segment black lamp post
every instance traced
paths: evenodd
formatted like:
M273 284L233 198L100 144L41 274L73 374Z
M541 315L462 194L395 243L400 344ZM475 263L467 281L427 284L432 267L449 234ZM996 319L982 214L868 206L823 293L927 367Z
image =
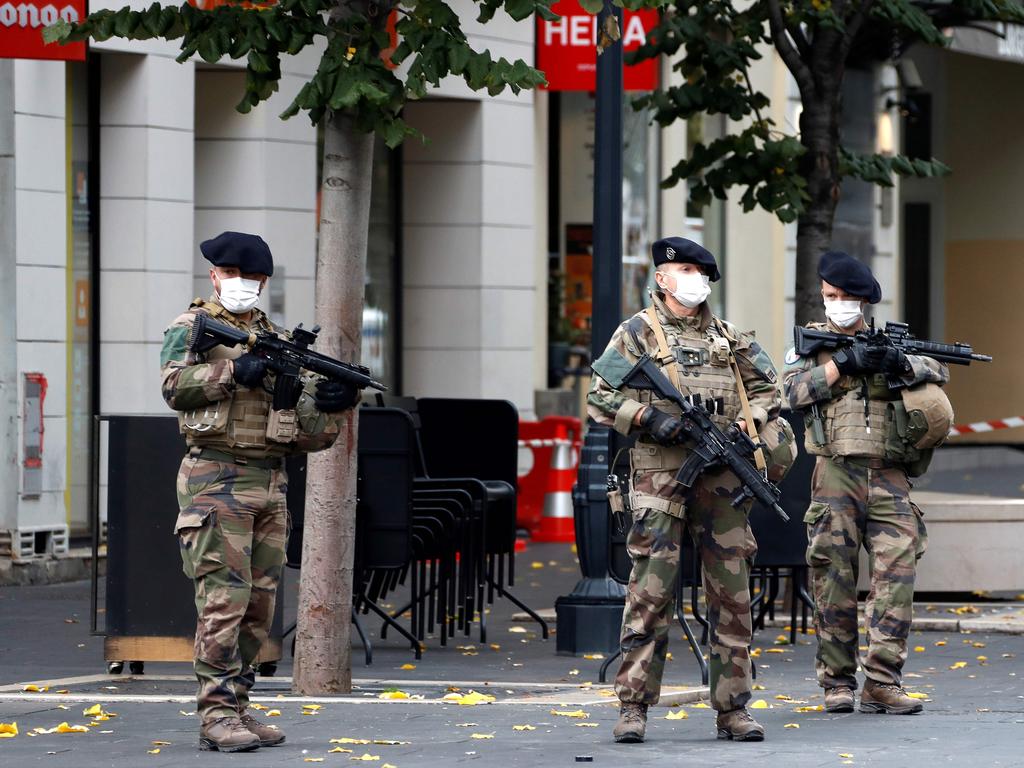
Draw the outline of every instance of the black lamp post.
M571 654L613 651L618 645L625 589L609 576L610 556L610 519L606 495L606 481L617 435L608 428L590 424L583 447L577 483L573 496L577 549L583 577L568 596L561 597L556 601L558 653ZM592 314L592 354L594 359L600 356L621 319L622 170L623 51L621 37L597 56L595 115ZM597 19L599 34L604 30L607 16L613 15L622 29L622 10L607 0Z

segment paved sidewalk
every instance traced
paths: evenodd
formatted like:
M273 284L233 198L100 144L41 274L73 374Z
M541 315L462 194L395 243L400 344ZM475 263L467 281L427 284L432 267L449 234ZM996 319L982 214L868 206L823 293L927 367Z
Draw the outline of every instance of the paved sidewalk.
M715 766L741 761L763 766L824 766L847 765L926 766L954 762L975 765L1024 765L1019 743L1024 722L1023 641L1019 636L973 631L913 632L906 684L929 698L925 715L910 717L838 715L796 709L821 704L821 692L813 678L814 637L799 636L797 645L776 644L782 628L760 631L756 700L764 705L753 712L769 729L763 744L736 744L715 741L713 712L697 700L702 693L695 663L678 629L673 629L667 680L688 703L680 707L653 709L648 743L616 746L609 737L618 710L609 688L596 682L600 660L556 656L553 639L544 642L531 625L512 621L513 607L499 603L492 608L488 644L464 637L441 649L434 639L420 662L394 639L376 640L376 623L369 623L375 646L375 665L363 667L358 648L353 657L357 687L351 696L302 699L289 694L290 658L281 663L280 676L259 680L256 701L281 715L267 719L285 730L289 739L284 746L241 755L198 753L192 682L187 664L147 664L147 674L138 678L104 676L101 639L87 634L87 584L0 589L0 723L18 722L20 736L0 740L0 766L61 765L85 768L124 766L307 765L306 760L353 766L353 757L370 756L364 762L383 767L443 766L480 760L480 765L537 766L575 765L578 756L610 764ZM521 559L519 595L534 607L548 606L575 581L575 567L566 545L533 546ZM442 700L451 687L493 695L495 702L465 707ZM88 733L27 735L37 728L50 729L64 722L88 727ZM118 716L96 722L82 712L95 704ZM964 612L947 614L959 624L989 619ZM410 699L382 700L379 695L392 688ZM23 692L27 682L43 687L50 681L48 692ZM294 606L295 584L287 585L285 601ZM934 606L936 615L965 606ZM343 737L370 743L330 743ZM373 740L407 742L383 745Z

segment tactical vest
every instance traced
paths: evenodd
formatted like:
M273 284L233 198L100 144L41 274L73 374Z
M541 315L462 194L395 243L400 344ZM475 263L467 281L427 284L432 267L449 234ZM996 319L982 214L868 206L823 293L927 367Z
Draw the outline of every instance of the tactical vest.
M833 386L833 399L819 408L822 417L825 443L820 445L814 441L812 425L813 417L809 411L805 414L806 430L805 448L809 454L833 457L855 456L896 460L886 445L894 428L893 406L897 403L902 407L900 391L888 389L883 373L869 376L842 376ZM817 356L817 365L825 365L832 357L831 352L823 351ZM864 402L865 382L867 386L867 410Z
M294 410L271 411L272 395L259 386L251 388L238 385L230 396L203 408L178 414L180 431L185 435L188 446L205 447L228 451L237 455L251 457L274 457L288 454L297 437L297 418ZM204 312L219 321L250 332L253 327L247 326L218 304L196 299L190 306L190 310ZM245 352L240 346L230 347L220 345L207 352L205 362L236 359ZM259 330L278 332L263 314L255 316L254 328Z
M741 406L734 373L729 363L728 341L712 321L704 331L691 324L661 323L670 355L664 360L656 347L644 350L656 361L670 381L669 371L672 366L679 373L680 389L684 396L699 395L707 408L712 411L711 420L724 430L739 418ZM677 497L681 488L671 480L689 455L689 449L684 446L667 447L656 444L647 435L641 434L630 451L631 471L630 508L654 508L673 516L683 516L685 504ZM674 416L680 415L680 407L647 391L639 391L634 394L638 401ZM643 313L636 316L630 323L641 319L645 325L650 325L650 319ZM663 478L656 482L651 476Z
M650 350L650 353L668 377L668 369L673 365L678 373L682 394L686 396L699 395L705 406L712 411L712 419L717 426L724 430L739 418L741 407L735 376L729 362L729 343L712 321L703 332L696 327L662 323L671 356L668 360L660 359L657 348ZM640 392L638 400L674 416L679 416L681 412L678 406L649 392Z

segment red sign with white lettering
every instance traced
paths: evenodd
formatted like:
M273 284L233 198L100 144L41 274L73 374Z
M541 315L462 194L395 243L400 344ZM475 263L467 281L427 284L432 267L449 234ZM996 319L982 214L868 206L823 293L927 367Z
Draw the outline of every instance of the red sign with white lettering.
M44 44L42 37L42 29L62 19L73 24L86 16L86 0L0 0L0 58L13 58L84 61L86 51L85 41L61 45L56 43Z
M547 89L557 91L594 91L596 87L596 61L597 17L584 11L577 0L559 0L550 7L561 18L549 22L538 16L536 67L544 73L548 81ZM645 42L647 34L654 29L660 19L656 9L643 9L636 11L625 10L621 32L625 52L636 50ZM643 91L656 89L658 82L658 59L650 59L635 65L624 67L624 87L626 91Z

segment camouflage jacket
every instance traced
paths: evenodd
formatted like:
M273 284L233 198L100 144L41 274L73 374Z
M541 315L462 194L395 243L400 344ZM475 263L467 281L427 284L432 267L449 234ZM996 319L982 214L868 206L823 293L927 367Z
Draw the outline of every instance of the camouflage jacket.
M179 421L183 422L183 414L203 410L220 403L230 406L237 395L269 413L272 395L261 388L247 388L237 384L233 376L233 359L244 351L239 348L218 347L203 356L189 350L189 337L196 312L213 315L216 320L246 331L269 332L287 338L288 332L272 323L263 311L254 308L248 324L224 309L214 296L204 301L196 298L187 311L177 317L165 331L161 355L162 395L169 406L179 412ZM182 426L188 443L226 449L245 456L272 456L321 450L330 447L337 438L340 422L339 415L322 413L314 405L315 385L318 377L302 375L303 391L295 407L297 434L294 441L279 443L271 440L239 448L221 443L227 438L218 439L217 430L210 430L207 435L194 434ZM245 409L251 414L254 405L247 402ZM273 374L266 379L272 385Z
M754 339L753 333L738 333L732 325L718 320L728 335L735 340L732 345L748 397L752 415L759 429L778 416L781 404L777 386L777 374L771 359ZM588 398L588 413L597 423L612 427L624 435L635 431L634 417L646 405L664 406L652 400L648 393L642 393L626 388L617 390L595 372ZM654 330L646 321L645 312L640 312L619 326L613 334L607 349L615 351L630 363L636 362L644 353L655 359L659 358L658 345ZM680 342L702 339L714 331L715 318L707 304L703 304L700 313L694 317L678 317L667 308L659 291L652 294L655 312L667 336ZM730 422L740 418L735 379L729 366L719 368L723 394L732 393L734 399L728 399L721 422ZM683 395L692 394L688 389L697 389L699 377L682 376Z
M794 410L804 410L815 404L825 404L841 396L855 385L849 377L841 377L830 387L826 382L825 365L831 357L826 354L819 359L808 357L799 357L792 347L786 356L783 377L783 393L788 406ZM948 366L925 356L906 355L912 371L901 379L906 386L928 382L944 385L949 379ZM842 329L830 323L809 323L807 327L842 334Z

